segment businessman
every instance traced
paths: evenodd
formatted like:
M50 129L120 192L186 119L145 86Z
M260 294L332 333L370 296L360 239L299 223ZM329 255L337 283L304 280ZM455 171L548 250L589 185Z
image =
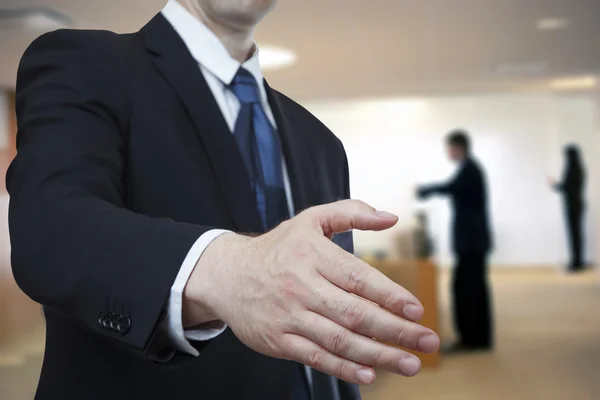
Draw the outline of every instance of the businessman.
M449 134L446 140L449 158L459 166L456 176L448 182L442 184L423 186L418 189L418 195L422 200L434 195L442 195L450 197L454 213L452 230L454 251L457 262L453 272L453 298L455 323L460 339L452 350L461 351L474 351L491 350L493 346L492 317L487 278L487 257L492 247L488 216L487 192L485 175L480 165L471 154L469 137L466 132L457 130Z
M583 231L583 216L585 208L585 192L586 170L581 156L581 152L578 146L574 145L569 145L565 147L564 153L566 161L562 181L559 182L551 178L549 182L552 188L561 194L563 198L564 210L565 219L568 227L567 231L570 245L570 261L567 268L567 272L579 272L585 269L583 245L585 243Z
M416 298L352 255L351 229L384 230L396 224L397 217L349 199L348 166L342 143L319 121L299 105L268 86L261 73L252 31L275 4L275 0L173 0L140 31L126 36L104 31L62 30L42 36L31 45L22 58L17 81L18 153L6 177L11 198L9 218L14 276L22 289L45 308L47 319L46 351L36 399L144 399L359 400L357 385L373 383L376 367L411 377L421 368L418 358L385 342L424 352L434 352L440 343L436 333L417 324L424 311Z

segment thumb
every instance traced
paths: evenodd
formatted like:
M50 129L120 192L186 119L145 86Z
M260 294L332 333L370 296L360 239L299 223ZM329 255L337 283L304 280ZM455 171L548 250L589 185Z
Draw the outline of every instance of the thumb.
M305 211L306 215L310 218L316 227L326 236L331 236L332 234L345 232L353 229L364 230L379 231L388 229L395 225L398 221L398 217L387 212L379 211L365 203L357 200L345 200L314 207Z

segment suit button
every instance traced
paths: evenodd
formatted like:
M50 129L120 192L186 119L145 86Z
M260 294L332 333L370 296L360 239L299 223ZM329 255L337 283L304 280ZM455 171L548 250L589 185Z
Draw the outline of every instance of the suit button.
M98 322L104 329L109 330L123 334L127 333L131 330L132 323L131 319L120 314L117 314L113 312L106 312L104 311L99 313Z
M114 320L114 324L113 324L115 332L121 332L122 328L123 315L117 314Z
M114 330L116 329L115 324L115 314L111 312L101 312L99 316L98 322L101 324L104 329L110 330Z
M107 329L107 318L108 316L106 312L100 312L99 316L98 317L98 323L105 329Z
M117 322L116 326L116 330L120 333L124 334L128 332L130 330L131 324L131 320L121 315L119 315L116 320Z
M119 332L123 334L125 334L129 332L131 328L132 324L132 322L130 318L123 318L121 322Z

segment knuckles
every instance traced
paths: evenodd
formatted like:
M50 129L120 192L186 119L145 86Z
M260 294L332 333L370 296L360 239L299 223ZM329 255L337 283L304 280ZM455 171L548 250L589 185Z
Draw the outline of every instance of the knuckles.
M349 377L352 377L352 372L353 368L351 363L347 361L340 361L335 367L335 375L341 377L346 380L350 380Z
M342 317L346 324L348 329L353 331L357 331L361 330L364 325L366 317L365 314L365 310L363 306L356 303L352 303L345 307L342 313Z
M396 310L400 308L406 301L399 296L394 292L390 291L385 294L384 299L381 305L383 307L386 309L391 310Z
M374 351L370 356L370 362L368 365L373 367L377 367L380 366L381 360L383 356L382 352L378 351Z
M402 327L396 331L396 332L394 336L394 343L395 343L400 346L407 348L412 347L407 343L407 339L406 337L407 333L406 328Z
M327 346L332 352L336 354L343 355L347 354L349 347L348 336L344 331L339 330L330 334L327 341L328 345Z
M277 293L285 303L291 300L301 300L306 297L306 293L310 288L310 284L307 280L306 274L302 273L304 272L301 266L293 265L291 267L279 272L273 277L270 283L274 288Z
M285 277L287 278L282 278L279 284L279 288L280 292L284 298L288 300L292 299L296 299L300 297L301 291L300 285L297 280L293 277Z
M301 240L293 244L292 251L292 255L294 259L299 261L306 260L310 259L315 253L314 247L312 243L306 240Z
M273 338L273 344L272 346L275 352L275 356L285 359L297 359L300 355L295 347L293 342L288 334L283 334L275 333L272 334Z
M310 366L311 366L317 369L322 370L324 365L324 361L325 353L322 349L318 348L316 348L311 350L308 354L307 358Z
M350 271L348 278L348 288L352 293L359 294L363 292L367 283L366 277L364 273L356 269Z
M279 244L273 254L271 261L279 267L288 267L297 265L298 263L315 264L317 252L314 244L311 240L300 233L286 235L284 239L279 241Z

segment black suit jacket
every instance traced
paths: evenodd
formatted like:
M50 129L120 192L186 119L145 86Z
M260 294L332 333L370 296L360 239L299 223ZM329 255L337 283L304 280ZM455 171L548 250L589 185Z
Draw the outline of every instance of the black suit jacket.
M255 201L235 141L194 59L168 22L159 14L137 34L119 35L104 31L59 31L39 37L22 57L17 82L18 153L6 177L11 198L9 218L14 276L25 293L44 306L47 318L46 351L36 399L233 399L279 400L288 398L290 377L299 368L295 363L262 356L243 345L230 330L210 342L197 344L202 353L196 358L177 353L166 365L151 361L163 343L158 334L170 289L187 252L200 235L215 227L241 232L261 232L261 224ZM349 197L347 160L341 142L311 114L284 95L267 87L269 100L277 122L288 167L296 210ZM359 399L357 387L341 384L345 400ZM349 252L352 240L346 239Z
M454 214L452 226L453 240L453 248L456 254L488 253L491 249L492 242L488 219L488 212L486 180L481 167L475 160L468 158L461 167L454 179L444 184L426 186L419 188L419 197L424 198L437 194L450 196L452 203Z
M582 209L584 201L585 177L585 170L580 166L568 165L564 173L562 182L556 184L555 189L563 194L563 195L567 208L576 209Z

